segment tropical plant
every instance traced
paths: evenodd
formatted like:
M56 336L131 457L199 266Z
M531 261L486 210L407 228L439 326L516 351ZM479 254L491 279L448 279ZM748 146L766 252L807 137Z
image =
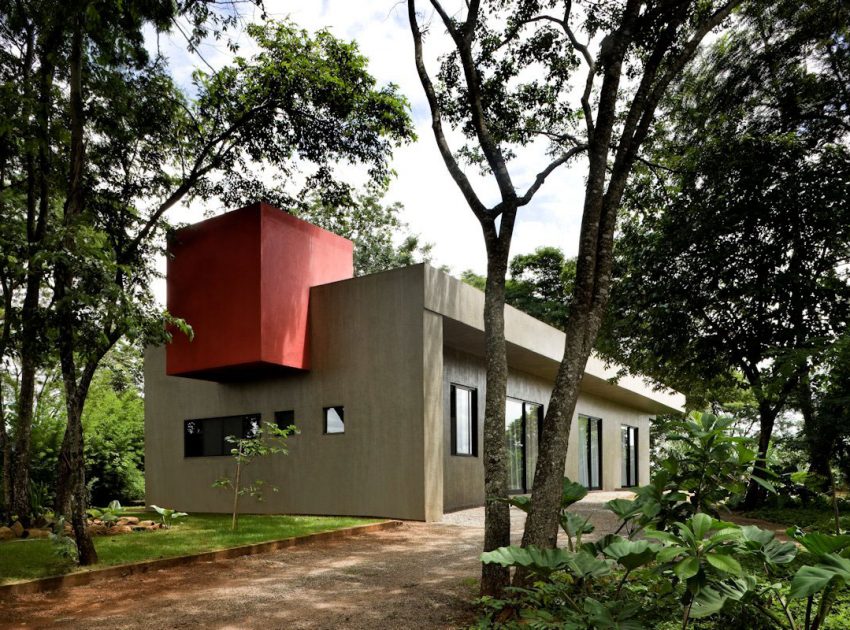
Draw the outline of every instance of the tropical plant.
M118 500L111 500L107 507L101 508L92 507L86 511L89 517L94 519L98 519L108 526L114 524L118 519L122 517L125 511Z
M247 495L258 501L262 501L264 497L265 483L263 479L255 479L246 485L243 476L244 469L257 458L265 457L275 454L288 454L287 441L288 437L299 432L293 424L283 428L279 427L273 423L268 422L256 427L252 435L242 438L231 436L224 438L234 446L230 452L235 464L232 476L220 478L213 483L213 487L232 489L233 497L231 529L235 531L238 525L239 497ZM271 486L272 491L277 492L277 487Z
M160 515L162 526L168 530L173 525L175 520L181 518L189 516L184 512L180 512L173 509L160 507L155 505L149 506Z
M638 489L634 499L614 499L605 505L622 520L617 532L590 542L568 536L583 522L567 509L587 491L565 478L562 485L561 524L568 537L568 548L504 547L482 554L482 562L528 572L536 580L532 586L507 588L510 598L482 598L481 627L496 626L554 628L642 628L662 622L652 614L662 600L667 610L681 605L681 628L686 629L698 618L735 619L749 627L779 627L791 630L816 630L823 627L842 591L850 585L850 535L829 535L788 529L793 540L778 540L774 532L720 520L707 513L729 505L744 493L755 453L745 443L728 434L727 421L708 414L693 414L684 425L677 463L662 466L649 485ZM532 501L527 497L513 497L506 502L528 512ZM678 489L677 482L684 483L689 492ZM806 603L803 610L796 600Z

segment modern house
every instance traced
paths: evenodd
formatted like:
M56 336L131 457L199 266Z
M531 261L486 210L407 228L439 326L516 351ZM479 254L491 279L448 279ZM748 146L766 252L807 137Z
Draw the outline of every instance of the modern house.
M265 204L256 204L179 230L169 242L168 309L193 327L194 339L178 333L167 347L148 348L145 364L147 502L193 512L226 512L230 506L228 494L211 485L233 468L225 435L251 436L260 422L296 425L301 433L289 439L289 453L254 462L245 474L280 488L262 503L245 502L246 512L376 516L433 521L449 511L483 504L482 424L485 389L482 292L425 264L353 278L352 243ZM593 489L617 489L648 481L649 417L682 410L683 396L655 389L640 379L627 377L611 382L617 370L592 357L586 368L573 425L565 474ZM504 321L510 369L505 434L512 492L529 492L533 480L539 428L564 346L564 333L508 306Z

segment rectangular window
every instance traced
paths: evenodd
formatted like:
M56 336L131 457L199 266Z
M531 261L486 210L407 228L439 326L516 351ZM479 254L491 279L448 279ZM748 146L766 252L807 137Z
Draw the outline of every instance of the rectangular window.
M508 490L513 493L528 493L532 487L538 454L539 438L543 414L543 405L512 398L507 398L506 403L505 422L505 441L508 466Z
M276 411L274 414L275 424L279 429L283 430L290 426L295 426L295 415L294 410L284 410L282 411Z
M260 413L233 416L188 420L184 421L184 457L229 456L234 444L226 439L229 436L241 438L252 438L257 436L260 426Z
M450 393L451 431L451 451L453 455L477 456L477 423L477 391L473 388L452 384Z
M621 427L622 433L622 487L633 487L639 485L638 472L638 428L632 426L624 425Z
M324 434L339 434L344 433L345 429L344 420L344 407L342 406L323 407L324 423Z
M579 482L591 489L601 489L602 465L601 457L602 449L602 419L580 415L578 419L579 431L578 449L579 471Z

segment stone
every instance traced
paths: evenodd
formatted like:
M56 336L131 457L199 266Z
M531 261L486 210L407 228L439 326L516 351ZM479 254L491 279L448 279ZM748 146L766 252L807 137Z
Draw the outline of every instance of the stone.
M126 516L128 517L123 517L122 521L123 520L127 522L125 523L131 525L135 525L139 524L140 520L138 517L130 516Z
M98 535L102 535L107 533L107 527L101 524L93 524L87 528L89 534L93 536Z
M49 538L50 534L48 530L36 528L32 528L25 531L24 537L32 539L40 539Z
M14 533L15 537L21 537L24 531L23 526L18 520L11 525L10 529Z
M156 525L156 522L155 522L151 520L146 520L144 521L139 521L138 525L143 527L150 528Z
M14 533L11 528L3 526L4 527L0 527L0 541L5 540L13 539L16 537Z
M114 535L127 534L132 533L133 529L127 525L118 525L109 528L105 531L107 535Z

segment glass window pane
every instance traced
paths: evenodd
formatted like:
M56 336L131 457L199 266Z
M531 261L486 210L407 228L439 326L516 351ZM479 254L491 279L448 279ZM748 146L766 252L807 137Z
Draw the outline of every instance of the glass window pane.
M275 423L278 428L282 430L295 425L295 417L294 410L275 411Z
M456 449L458 454L472 454L471 435L471 391L464 389L458 387L455 391L456 399Z
M624 425L621 429L621 438L622 442L621 455L621 484L623 487L627 487L631 485L630 480L630 469L629 465L630 447L630 428Z
M201 421L204 423L203 438L203 454L206 456L213 456L229 454L229 451L223 451L223 419L209 419Z
M325 433L329 434L340 433L344 433L344 408L341 406L337 406L333 407L324 408L325 420Z
M629 432L630 434L630 479L631 485L635 486L639 485L638 470L638 427L631 427Z
M578 440L578 482L589 488L588 451L588 431L587 431L589 419L585 417L579 417L578 422L579 429Z
M542 405L533 403L525 403L526 438L525 442L526 450L526 488L530 490L533 486L534 475L538 456L539 436L539 424L542 412Z
M599 434L600 424L597 419L590 419L590 432L589 436L590 442L590 456L591 470L590 483L592 488L597 488L601 487L600 480L600 464L599 441Z
M524 421L523 402L509 399L506 401L505 434L508 464L508 489L515 492L521 492L525 491L524 478Z

